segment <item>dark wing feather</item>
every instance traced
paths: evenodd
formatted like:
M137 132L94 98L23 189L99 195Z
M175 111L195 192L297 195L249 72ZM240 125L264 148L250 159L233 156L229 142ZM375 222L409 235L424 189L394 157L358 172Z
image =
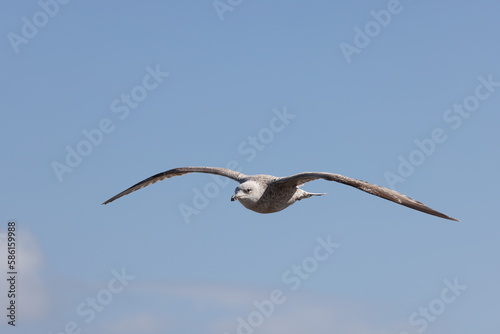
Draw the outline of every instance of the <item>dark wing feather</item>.
M219 175L227 177L239 182L247 176L243 174L229 169L224 168L212 167L180 167L163 172L152 176L136 184L111 198L101 204L107 204L119 198L142 188L159 181L173 177L195 172L200 173L206 173Z
M396 191L360 180L344 176L339 174L316 172L307 172L285 177L279 178L273 182L276 184L288 184L294 186L300 186L307 182L321 178L329 181L333 181L348 185L356 188L371 194L391 201L422 212L439 217L451 220L459 221L440 212L433 210L422 203Z

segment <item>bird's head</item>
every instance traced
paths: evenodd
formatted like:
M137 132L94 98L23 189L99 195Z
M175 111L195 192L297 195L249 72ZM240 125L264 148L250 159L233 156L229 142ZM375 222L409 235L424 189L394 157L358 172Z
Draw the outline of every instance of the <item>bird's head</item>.
M247 181L240 184L236 187L234 195L231 197L231 201L237 200L244 204L254 204L259 200L262 195L262 188L257 182L253 181Z

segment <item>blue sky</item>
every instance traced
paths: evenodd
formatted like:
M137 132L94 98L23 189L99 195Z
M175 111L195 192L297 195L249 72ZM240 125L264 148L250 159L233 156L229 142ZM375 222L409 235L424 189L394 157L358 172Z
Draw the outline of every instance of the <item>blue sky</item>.
M0 12L2 88L0 133L2 162L0 234L1 277L6 277L6 231L9 220L17 221L18 273L17 328L6 324L7 282L0 280L1 333L224 333L306 333L389 334L493 332L498 329L500 229L496 218L498 201L500 80L498 35L500 6L497 2L408 1L306 2L210 1L88 2L45 0L3 4ZM329 195L304 200L279 213L261 216L229 200L237 184L195 173L161 182L102 207L101 202L139 181L169 168L188 166L236 166L244 173L284 176L304 171L331 171L393 188L462 221L458 224L402 207L343 185L317 180L302 188Z

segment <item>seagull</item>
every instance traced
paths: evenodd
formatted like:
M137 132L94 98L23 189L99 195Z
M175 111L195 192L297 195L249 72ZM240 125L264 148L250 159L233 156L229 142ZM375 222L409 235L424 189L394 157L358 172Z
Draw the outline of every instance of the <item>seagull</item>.
M284 177L277 177L270 175L246 175L232 169L213 167L180 167L156 174L136 184L105 201L103 205L110 203L121 197L159 181L173 177L193 173L207 173L227 177L239 183L230 201L238 201L248 209L262 214L278 212L305 198L326 195L322 193L311 193L299 188L306 183L318 179L337 182L348 185L368 193L422 212L449 220L458 221L458 220L430 208L424 204L394 190L338 174L323 172L306 172Z

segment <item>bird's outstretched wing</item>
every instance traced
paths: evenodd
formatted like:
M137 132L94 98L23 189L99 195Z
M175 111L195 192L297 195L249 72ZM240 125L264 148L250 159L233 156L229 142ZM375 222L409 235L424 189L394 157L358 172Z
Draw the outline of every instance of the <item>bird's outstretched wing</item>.
M348 185L369 193L419 211L439 217L455 221L457 220L442 213L434 210L419 202L405 195L393 190L366 182L338 174L319 172L305 172L286 177L282 177L275 180L273 184L286 184L294 186L300 186L307 182L321 178L329 181L333 181Z
M111 198L101 204L107 204L119 198L142 188L161 180L167 179L172 177L179 176L190 173L206 173L219 175L227 177L239 182L247 177L247 176L243 174L236 171L224 168L212 167L181 167L179 168L175 168L152 176L136 184Z

